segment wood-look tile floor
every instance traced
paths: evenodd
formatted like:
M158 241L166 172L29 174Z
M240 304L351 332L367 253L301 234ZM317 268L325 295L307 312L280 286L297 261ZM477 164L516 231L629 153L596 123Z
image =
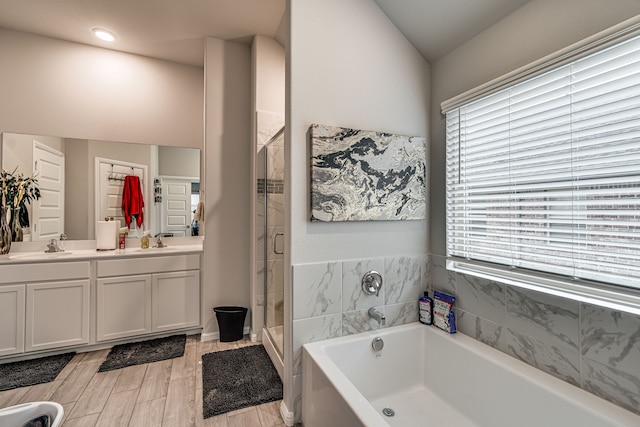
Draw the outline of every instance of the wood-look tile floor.
M246 338L229 344L216 341L201 342L199 335L188 336L183 357L106 372L98 373L98 368L110 350L103 350L76 354L54 381L47 383L0 392L0 408L27 402L50 400L60 403L64 408L64 427L124 426L133 427L284 427L279 411L280 401L255 406L203 419L201 355L212 352L231 349L254 344Z

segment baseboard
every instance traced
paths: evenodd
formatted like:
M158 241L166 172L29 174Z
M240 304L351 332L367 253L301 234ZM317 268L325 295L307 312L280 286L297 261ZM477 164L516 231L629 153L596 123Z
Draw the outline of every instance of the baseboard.
M263 330L261 329L252 329L250 332L250 337L252 342L262 342L263 340Z
M206 333L202 333L201 336L201 341L206 342L206 341L219 340L220 336L219 331L215 331L217 332ZM243 329L243 334L246 335L250 333L250 327L246 325Z
M285 425L289 427L294 426L294 413L288 409L286 405L284 400L281 401L280 409L280 413L282 418Z
M201 334L202 327L170 331L164 331L160 333L150 334L146 334L128 337L114 339L109 341L98 342L94 344L81 344L77 346L73 346L61 348L31 351L26 353L15 354L7 356L0 356L0 364L8 363L46 357L66 353L72 351L79 353L89 352L107 349L120 344L166 337L173 335L179 335L183 334L190 335Z
M263 345L275 368L279 375L282 382L284 383L284 364L282 359L278 353L268 333L263 333Z

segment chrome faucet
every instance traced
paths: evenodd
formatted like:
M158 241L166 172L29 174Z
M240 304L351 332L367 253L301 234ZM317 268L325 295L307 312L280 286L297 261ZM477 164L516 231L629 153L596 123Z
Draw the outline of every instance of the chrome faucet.
M162 241L162 236L161 234L157 234L156 237L156 242L154 246L152 247L157 248L164 248L168 246L163 242Z
M385 324L386 318L384 314L376 309L375 307L371 307L368 311L368 315L379 323L379 325L384 326Z
M59 247L57 243L56 239L50 239L48 244L47 245L48 249L44 251L46 252L44 253L52 253L59 252L63 252L64 250Z

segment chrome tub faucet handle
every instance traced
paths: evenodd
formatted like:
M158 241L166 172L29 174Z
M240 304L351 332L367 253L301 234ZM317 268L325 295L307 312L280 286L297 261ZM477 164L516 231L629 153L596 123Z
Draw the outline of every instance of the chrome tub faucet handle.
M382 277L379 272L373 271L369 271L363 276L362 281L362 286L363 292L367 295L375 295L377 298L382 287Z

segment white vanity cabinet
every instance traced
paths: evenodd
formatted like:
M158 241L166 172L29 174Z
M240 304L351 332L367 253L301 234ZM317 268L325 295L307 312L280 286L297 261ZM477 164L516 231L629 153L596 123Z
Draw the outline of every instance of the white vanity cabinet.
M103 341L119 338L200 326L200 256L195 254L183 254L179 255L146 257L97 261L96 341Z
M47 282L26 285L26 318L25 351L33 351L84 344L89 343L89 325L90 283L88 279L71 281Z
M8 285L0 287L0 356L22 353L24 351L25 311L25 285Z
M200 275L201 252L187 249L183 252L171 251L162 254L146 253L83 253L79 250L65 255L37 257L37 253L28 257L31 261L18 255L13 258L0 259L0 360L32 357L31 353L59 352L102 346L109 342L124 342L131 338L135 339L174 332L189 332L201 328Z
M97 341L101 341L139 335L151 332L151 277L147 275L123 276L97 279L97 298L96 317L97 332L96 337Z
M1 321L0 336L0 356L85 344L89 343L90 307L90 262L80 262L19 264L3 266L3 273L0 278L0 317Z
M154 332L158 332L198 326L200 321L199 295L200 283L199 271L190 270L177 272L152 274L152 328Z

